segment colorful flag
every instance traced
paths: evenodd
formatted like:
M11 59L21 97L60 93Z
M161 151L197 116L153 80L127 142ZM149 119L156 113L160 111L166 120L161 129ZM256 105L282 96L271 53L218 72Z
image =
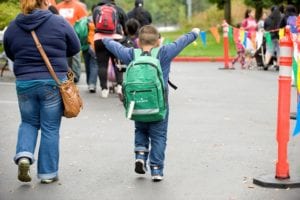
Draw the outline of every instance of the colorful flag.
M253 32L251 35L251 39L252 45L255 51L257 49L256 40L256 32Z
M201 31L200 34L200 38L204 47L206 47L207 43L206 38L206 32L205 31Z
M300 98L299 96L300 92L299 94L300 86L300 73L298 69L297 68L296 76L295 81L296 79L297 93L298 96L297 101L297 111L296 124L294 129L293 136L295 136L299 134L300 132L300 115L299 117L300 111ZM300 63L300 59L298 59L297 65L298 67ZM294 56L293 58L293 66L294 64ZM293 67L294 69L294 66Z
M216 39L217 43L220 43L220 36L218 30L218 28L216 27L211 27L210 30L215 39Z
M242 43L244 43L245 39L245 33L244 29L239 29L239 38Z
M228 36L231 41L233 41L234 37L233 39L233 28L230 26L229 25Z
M265 32L266 43L271 49L272 47L273 43L272 45L272 41L271 37L270 32Z
M285 33L285 32L284 28L280 28L279 31L279 40L280 40L284 37Z
M233 28L233 38L235 42L238 42L239 40L240 35L239 34L239 29L235 28Z
M247 46L248 32L246 31L244 31L243 42L244 47L248 48L247 47Z

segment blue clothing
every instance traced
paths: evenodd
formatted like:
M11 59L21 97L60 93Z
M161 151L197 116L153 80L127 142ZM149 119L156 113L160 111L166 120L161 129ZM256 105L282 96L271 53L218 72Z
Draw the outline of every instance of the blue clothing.
M11 22L4 35L4 49L6 54L14 63L14 72L17 80L49 79L51 78L48 70L39 52L36 47L30 31L34 29L58 77L61 78L66 75L68 65L66 57L71 57L80 51L80 45L79 40L75 32L69 23L61 16L53 14L47 10L36 9L28 15L20 14Z
M84 59L86 72L86 82L88 85L92 85L96 87L97 82L98 70L99 72L98 67L95 52L94 53L90 46L89 49L85 51L82 51L82 54Z
M21 120L18 132L18 137L16 149L16 154L14 158L15 163L18 164L18 160L23 157L27 157L33 164L36 145L39 131L41 135L38 156L38 177L42 179L48 179L58 176L59 156L59 132L63 110L63 105L59 89L57 85L51 76L37 48L30 32L34 29L58 77L61 81L65 80L68 69L67 58L74 55L80 51L80 44L75 32L68 22L60 16L52 14L49 10L36 9L27 15L20 14L11 22L4 35L4 48L7 55L10 59L14 61L14 71L16 78L16 87Z
M49 179L58 176L59 150L59 132L63 107L61 98L58 87L53 85L53 83L48 84L47 82L37 84L31 83L31 87L27 87L27 90L23 87L26 81L22 81L19 85L19 89L17 85L17 92L20 112L22 121L19 127L18 138L14 160L16 164L21 157L28 157L33 164L34 160L34 156L38 135L38 131L41 130L41 136L38 157L38 177L42 179Z
M156 173L153 168L158 166L159 170L159 174L163 176L164 163L165 157L165 152L167 141L168 120L169 114L169 109L166 117L164 120L156 122L135 122L135 145L136 159L139 153L140 152L144 152L144 162L147 163L148 157L152 175ZM161 65L166 88L168 86L167 82L169 78L170 67L172 59L180 53L185 47L196 39L197 39L198 35L194 32L190 32L182 36L174 42L160 47L158 55ZM127 48L119 43L105 37L102 41L108 50L112 53L125 64L128 65L132 61L134 57L134 53L133 48Z

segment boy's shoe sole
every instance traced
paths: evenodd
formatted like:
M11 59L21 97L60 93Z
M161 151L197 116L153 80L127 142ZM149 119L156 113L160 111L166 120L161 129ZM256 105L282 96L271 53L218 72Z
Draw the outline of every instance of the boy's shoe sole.
M41 184L48 184L52 183L56 181L58 181L58 177L54 177L54 178L47 179L43 179L41 180Z
M29 182L31 181L30 170L30 161L26 158L21 158L18 163L18 180L20 180L22 182Z
M163 176L159 175L153 175L152 177L152 181L155 182L159 182L163 180Z
M146 172L146 170L144 166L145 165L144 160L140 159L136 159L135 164L135 172L139 174L145 174Z

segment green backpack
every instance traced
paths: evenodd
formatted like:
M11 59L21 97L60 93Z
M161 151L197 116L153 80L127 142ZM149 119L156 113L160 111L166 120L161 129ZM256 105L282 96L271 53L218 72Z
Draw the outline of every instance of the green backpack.
M126 113L126 117L132 120L143 122L153 122L162 120L165 118L167 110L166 99L166 95L162 71L160 64L160 62L157 57L159 48L153 48L151 51L151 56L143 53L141 49L134 49L134 59L128 66L124 75L123 88L124 101L124 105Z
M80 41L81 46L81 50L83 51L88 50L89 46L87 39L88 39L88 31L89 33L88 26L89 21L88 17L85 17L75 22L74 27L74 29Z

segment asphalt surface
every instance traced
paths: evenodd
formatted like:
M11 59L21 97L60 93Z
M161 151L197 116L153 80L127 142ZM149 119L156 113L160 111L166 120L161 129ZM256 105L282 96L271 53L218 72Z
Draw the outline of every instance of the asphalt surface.
M116 96L112 93L107 100L100 97L99 87L96 94L88 93L83 74L79 86L84 102L84 108L79 117L72 119L63 119L61 130L59 181L49 185L42 185L36 177L36 163L30 168L33 179L31 183L22 183L17 180L17 167L12 160L14 155L18 128L20 119L15 89L14 78L7 71L0 79L0 189L0 200L106 200L243 200L295 200L300 199L300 189L281 189L263 188L252 183L253 178L265 174L275 175L275 165L277 158L276 128L277 121L278 72L272 69L268 71L256 70L219 70L223 63L213 63L177 62L172 64L171 80L179 87L176 91L170 89L170 114L168 140L166 155L165 178L162 182L156 183L152 182L149 173L145 175L134 174L133 134L133 123L125 119L122 105ZM291 136L288 151L291 177L295 178L300 177L300 138ZM291 108L295 112L296 104L296 90L292 89ZM295 122L291 121L291 132Z

